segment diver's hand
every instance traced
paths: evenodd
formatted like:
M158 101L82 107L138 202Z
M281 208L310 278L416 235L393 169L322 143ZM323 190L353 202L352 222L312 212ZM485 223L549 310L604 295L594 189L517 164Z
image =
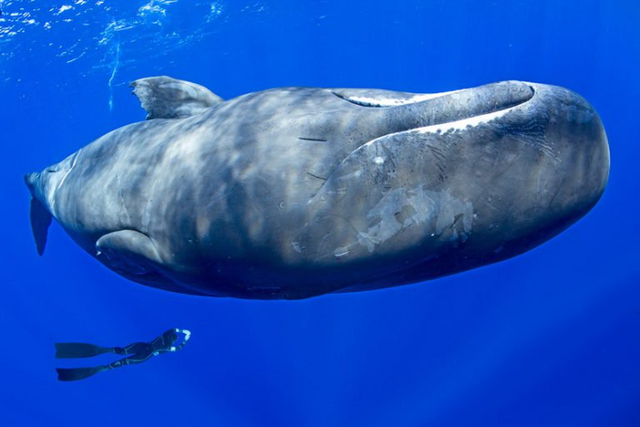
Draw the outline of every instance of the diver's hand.
M190 339L191 333L189 330L185 329L174 328L173 331L178 334L182 334L183 336L182 342L179 345L175 346L171 346L168 350L174 352L181 349L185 346L187 341Z

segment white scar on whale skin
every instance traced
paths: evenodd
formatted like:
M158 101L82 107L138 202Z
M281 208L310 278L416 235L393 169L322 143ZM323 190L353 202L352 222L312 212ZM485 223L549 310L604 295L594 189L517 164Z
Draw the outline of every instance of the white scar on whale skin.
M417 134L440 134L455 131L463 130L485 124L497 119L503 116L512 110L519 107L517 106L491 113L480 115L473 117L450 122L427 126L389 134L377 138L367 142L361 148L372 145L381 140L400 135ZM374 163L379 164L384 163L384 158L379 158L374 158Z
M442 133L462 130L479 126L479 125L488 123L501 117L502 117L516 107L510 108L490 113L476 116L451 122L427 126L415 129L408 132L425 133Z
M51 209L54 210L56 203L56 199L55 195L60 189L75 166L78 158L78 154L76 153L67 158L61 163L70 161L71 163L66 171L60 180L56 184L51 186L47 191L46 199L50 201L51 205Z
M70 167L64 175L62 179L60 181L56 188L56 192L60 189L67 178L70 172L71 172L75 165L77 160L77 156L74 156L72 163Z
M463 91L464 90L458 90L439 93L427 94L417 94L409 98L404 99L376 97L358 96L349 96L347 99L352 102L380 107L390 107L399 106L417 103L441 97Z

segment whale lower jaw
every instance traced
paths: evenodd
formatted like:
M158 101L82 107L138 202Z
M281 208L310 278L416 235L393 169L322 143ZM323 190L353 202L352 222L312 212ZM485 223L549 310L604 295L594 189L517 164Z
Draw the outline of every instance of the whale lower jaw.
M461 119L448 122L429 125L387 134L371 140L352 151L355 151L367 145L370 145L384 139L405 135L424 134L445 134L472 129L481 125L486 125L511 113L515 110L522 109L524 105L530 103L535 96L536 91L532 84L526 83L533 92L532 96L528 99L520 103L491 112ZM429 100L452 94L459 93L464 91L474 89L465 89L437 94L425 94L426 100ZM422 98L419 102L425 102ZM401 105L408 105L408 102ZM417 99L421 95L416 95Z

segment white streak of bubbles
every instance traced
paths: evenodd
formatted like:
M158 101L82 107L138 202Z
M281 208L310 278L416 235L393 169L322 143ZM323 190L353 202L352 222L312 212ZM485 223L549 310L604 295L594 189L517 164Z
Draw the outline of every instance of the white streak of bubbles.
M108 82L109 92L109 101L108 103L109 107L109 111L113 111L113 85L120 63L120 42L119 38L116 33L116 38L114 46L115 46L115 50L111 74ZM115 21L112 21L112 24L109 25L115 27Z

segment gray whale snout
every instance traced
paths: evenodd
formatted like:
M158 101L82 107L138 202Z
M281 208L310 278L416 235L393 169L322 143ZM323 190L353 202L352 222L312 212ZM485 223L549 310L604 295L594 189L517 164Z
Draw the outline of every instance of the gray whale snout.
M132 83L149 119L120 128L96 140L58 164L25 178L32 194L31 223L40 254L44 249L48 224L53 217L79 245L106 266L133 281L171 291L200 295L266 299L298 299L334 292L360 291L425 281L507 259L539 245L569 227L595 205L605 189L609 171L609 150L604 128L595 110L581 96L557 86L511 81L437 94L421 94L369 89L284 88L253 93L224 101L200 85L164 77L152 77Z

